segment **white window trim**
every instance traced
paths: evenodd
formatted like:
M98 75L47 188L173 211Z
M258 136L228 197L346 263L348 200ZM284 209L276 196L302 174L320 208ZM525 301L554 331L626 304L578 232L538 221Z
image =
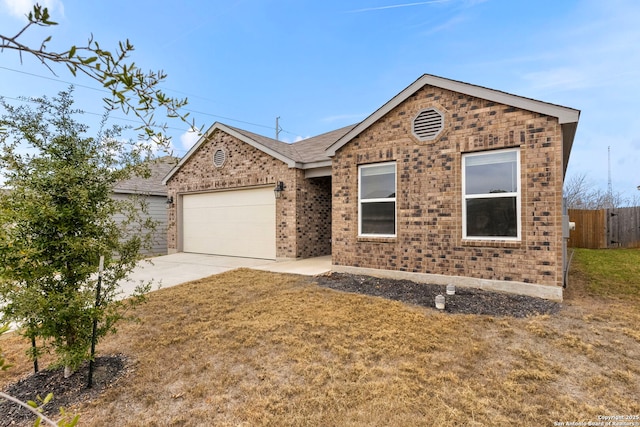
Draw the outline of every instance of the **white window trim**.
M397 185L398 181L397 176L397 162L392 162L376 163L372 164L360 165L358 167L358 186L357 190L358 194L358 237L365 237L392 238L397 236ZM392 198L382 198L366 199L364 202L361 198L361 170L374 167L386 166L384 165L394 165L395 183L394 193L396 196ZM394 226L395 234L362 234L362 209L361 207L363 203L373 203L375 202L386 202L390 203L393 202L395 207L394 212Z
M462 154L462 222L463 240L506 241L521 241L522 237L521 220L522 205L521 204L521 163L520 148L485 151L474 153ZM516 152L516 169L517 184L516 182L517 191L505 193L493 193L466 195L466 159L473 157L492 154L504 153L507 152ZM467 236L467 215L466 202L468 199L481 198L498 198L513 197L516 196L516 210L517 232L516 237L494 236Z

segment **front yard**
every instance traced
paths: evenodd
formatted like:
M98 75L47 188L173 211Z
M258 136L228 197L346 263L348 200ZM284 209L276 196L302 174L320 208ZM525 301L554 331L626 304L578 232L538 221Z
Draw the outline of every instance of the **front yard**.
M310 278L246 270L238 270L150 294L149 302L136 310L140 323L122 323L117 335L109 337L99 346L100 355L124 354L130 363L124 376L97 398L66 409L81 414L80 425L105 426L235 425L412 426L560 425L555 423L599 422L603 416L636 416L640 411L640 274L625 275L590 268L599 251L577 251L574 259L570 285L562 308L558 313L521 318L446 313L377 297L340 292L317 286ZM30 365L23 355L25 344L12 335L0 339L8 360L17 366L0 375L0 388L29 373ZM633 260L625 264L632 269L640 264L640 250L603 252L601 257L619 253Z

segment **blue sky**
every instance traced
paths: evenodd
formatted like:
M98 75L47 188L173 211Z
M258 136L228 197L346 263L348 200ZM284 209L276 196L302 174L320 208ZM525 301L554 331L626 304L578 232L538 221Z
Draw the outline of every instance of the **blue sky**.
M144 70L163 70L169 75L163 87L169 95L189 98L192 118L206 129L216 121L275 137L275 117L280 116L281 139L291 142L361 121L425 72L578 109L582 111L567 176L585 174L594 186L606 189L608 174L608 146L611 151L612 189L632 197L640 184L640 114L637 104L640 94L640 5L637 0L547 0L527 1L505 0L442 0L438 1L378 0L332 1L277 0L271 1L197 0L169 1L131 0L127 1L45 0L58 27L32 30L22 40L34 44L52 34L51 50L84 43L91 33L105 49L113 49L118 40L130 39L136 48L133 59ZM7 51L0 53L0 95L6 97L54 95L73 81L78 106L90 113L101 113L103 94L95 82L74 78L62 68L57 77L33 59ZM0 0L0 33L11 36L21 28L32 2L26 0ZM169 122L176 155L183 155L195 141L184 123ZM123 114L117 111L112 119L122 125ZM97 121L97 116L89 114L87 121Z

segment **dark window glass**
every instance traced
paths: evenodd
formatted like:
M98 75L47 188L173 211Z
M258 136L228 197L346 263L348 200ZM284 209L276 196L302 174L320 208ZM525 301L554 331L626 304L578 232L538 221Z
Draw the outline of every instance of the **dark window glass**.
M395 235L395 202L375 202L371 203L361 203L361 234L376 234Z
M466 220L466 227L467 237L517 237L517 222L516 197L505 197L503 198L485 198L467 199L466 204L467 213Z

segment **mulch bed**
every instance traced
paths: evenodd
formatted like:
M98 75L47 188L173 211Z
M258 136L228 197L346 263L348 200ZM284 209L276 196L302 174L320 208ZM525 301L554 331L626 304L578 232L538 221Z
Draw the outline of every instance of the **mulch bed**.
M416 283L408 280L398 280L333 272L325 275L317 276L314 280L321 286L342 291L370 295L422 306L435 309L435 296L444 295L446 301L444 312L451 313L486 315L497 316L507 316L519 318L536 315L557 313L563 306L559 303L534 297L468 288L456 287L455 295L446 295L446 286L440 285Z
M49 370L43 370L27 377L7 387L2 391L25 402L29 400L37 401L37 395L44 399L51 391L55 396L43 409L43 414L56 421L59 417L59 407L67 408L76 403L90 400L112 385L127 372L127 358L122 355L111 356L97 357L94 365L93 388L87 389L88 373L88 363L84 363L75 373L68 378L64 379L64 368ZM13 426L32 425L37 418L34 414L14 403L0 399L0 426Z

